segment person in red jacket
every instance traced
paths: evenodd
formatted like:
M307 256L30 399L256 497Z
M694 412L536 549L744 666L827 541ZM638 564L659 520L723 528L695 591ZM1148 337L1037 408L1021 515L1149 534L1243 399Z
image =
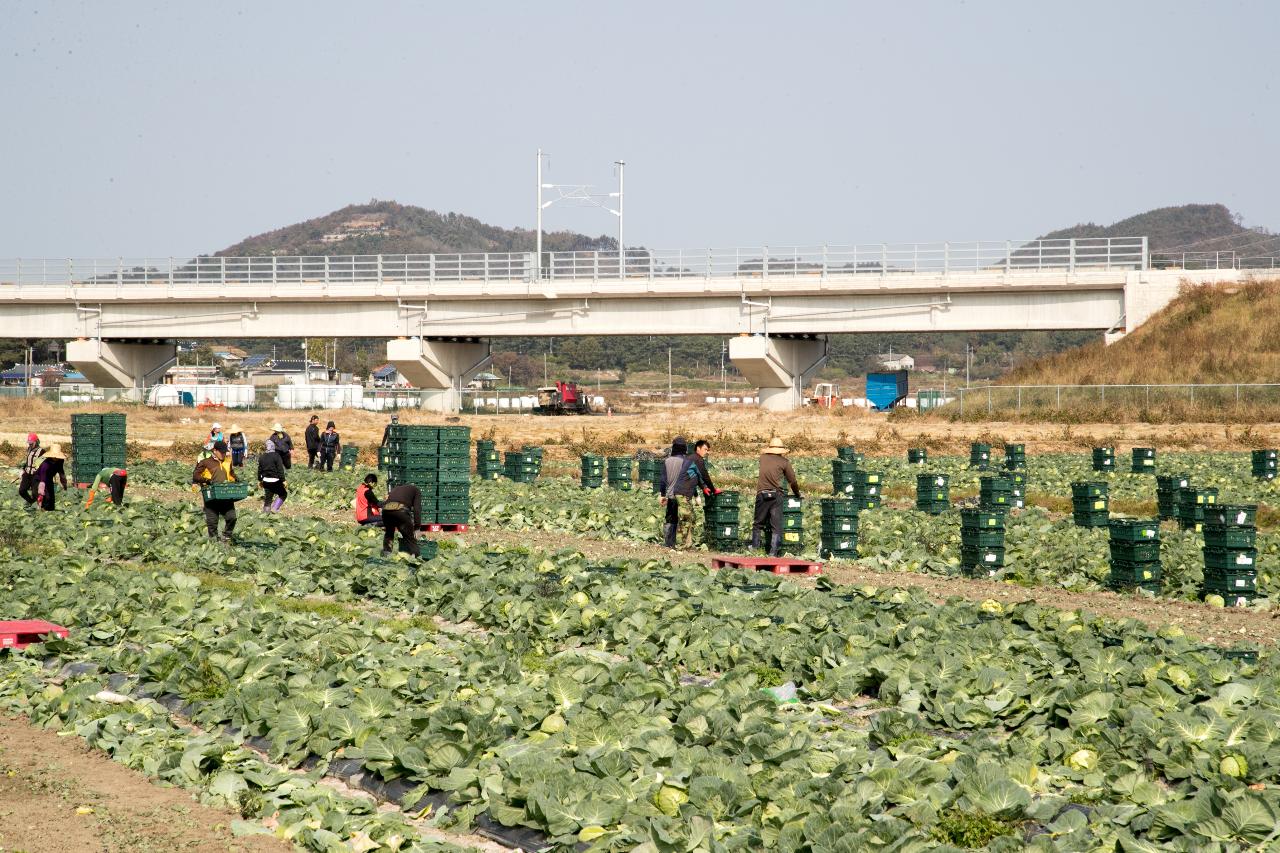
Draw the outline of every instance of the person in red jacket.
M381 505L376 496L374 489L377 484L377 474L370 473L365 477L363 482L358 486L354 502L355 518L360 525L382 525Z

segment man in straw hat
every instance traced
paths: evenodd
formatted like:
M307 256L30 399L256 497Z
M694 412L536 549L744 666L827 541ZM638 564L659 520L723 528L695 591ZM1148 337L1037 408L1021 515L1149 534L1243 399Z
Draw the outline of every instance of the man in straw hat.
M781 438L775 436L763 450L759 462L759 472L752 530L751 549L762 548L762 532L768 527L769 535L766 545L769 556L778 557L782 536L782 511L785 493L783 479L789 485L796 498L801 498L799 485L793 469L786 456L787 450Z

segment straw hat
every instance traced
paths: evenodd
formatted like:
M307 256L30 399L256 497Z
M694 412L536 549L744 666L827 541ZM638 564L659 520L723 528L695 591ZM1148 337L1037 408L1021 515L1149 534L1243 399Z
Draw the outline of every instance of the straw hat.
M66 459L59 443L52 443L44 455L47 458Z
M788 451L780 437L774 437L762 452L782 455L787 453Z
M239 426L239 425L234 424L229 428L228 432L232 435L243 432Z
M278 432L283 432L284 430L282 423L277 422L272 426L273 431Z

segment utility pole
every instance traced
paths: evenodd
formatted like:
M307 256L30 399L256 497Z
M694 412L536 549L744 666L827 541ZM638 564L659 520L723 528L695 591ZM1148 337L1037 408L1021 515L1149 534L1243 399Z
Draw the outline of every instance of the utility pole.
M966 343L966 365L965 369L966 371L965 375L966 379L966 388L970 386L970 371L972 359L972 348L970 344Z
M624 279L626 274L625 265L624 220L623 216L624 206L624 177L625 161L614 161L618 171L618 190L617 194L618 202L617 216L618 220L619 279Z
M544 208L542 199L543 182L542 177L543 155L540 147L537 151L537 213L535 263L535 281L542 281L542 212Z
M668 405L670 406L673 401L672 376L672 350L669 346L668 351Z

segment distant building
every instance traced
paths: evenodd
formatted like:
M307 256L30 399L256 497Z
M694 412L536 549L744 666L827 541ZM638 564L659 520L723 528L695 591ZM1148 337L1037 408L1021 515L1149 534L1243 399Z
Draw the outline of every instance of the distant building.
M261 366L246 372L248 381L255 386L272 386L286 384L322 384L330 382L332 378L329 368L320 363L297 360L272 360L263 362Z
M0 373L0 383L7 386L36 387L57 387L67 372L62 365L54 364L33 364L29 366L21 363L15 363L12 367Z
M501 377L489 372L483 372L478 374L468 383L468 387L475 390L495 390Z
M402 387L407 385L394 365L388 363L380 366L371 371L370 378L374 387Z
M887 370L911 370L915 368L915 360L912 356L904 354L895 355L891 353L890 354L879 357L879 364Z

